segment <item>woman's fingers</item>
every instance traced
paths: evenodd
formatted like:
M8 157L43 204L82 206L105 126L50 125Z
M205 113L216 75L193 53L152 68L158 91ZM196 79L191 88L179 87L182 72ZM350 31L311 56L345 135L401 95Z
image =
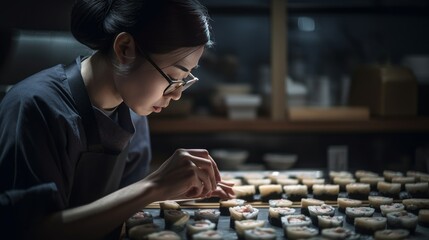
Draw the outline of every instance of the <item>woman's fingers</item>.
M194 198L207 197L213 195L213 192L219 192L217 195L224 197L229 197L227 196L234 193L229 189L224 190L217 185L221 181L220 174L216 164L206 150L200 149L178 149L156 172L154 175L161 184L161 186L167 189L166 194L173 195L168 197L181 197ZM227 188L233 186L228 183L221 183L222 187ZM164 177L169 175L169 180ZM177 181L171 179L180 179Z
M221 180L219 183L218 181L218 185L223 186L221 185L231 187L235 185L233 182L231 182Z
M227 188L219 186L218 187L215 191L214 190L211 196L214 196L218 197L222 199L230 199L235 197L235 194L232 188Z
M187 152L189 155L190 159L199 169L197 173L201 180L205 183L207 188L211 189L213 192L216 188L217 180L217 176L219 172L216 165L214 165L212 160L208 158L208 154L207 151L203 150L190 150Z
M216 163L213 159L209 154L207 150L203 149L190 149L186 151L190 152L188 153L196 157L198 157L202 159L208 160L210 161L208 166L210 166L210 167L213 172L215 178L217 183L218 182L221 181L221 177Z

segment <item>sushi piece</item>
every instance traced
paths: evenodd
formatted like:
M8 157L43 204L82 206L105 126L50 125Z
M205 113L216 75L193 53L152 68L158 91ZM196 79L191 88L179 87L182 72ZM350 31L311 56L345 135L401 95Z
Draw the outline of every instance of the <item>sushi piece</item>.
M399 199L399 195L401 190L401 184L399 183L377 182L377 189L382 196L389 197L396 199Z
M315 237L306 238L306 240L327 240L329 239L321 236L313 236Z
M393 203L393 198L388 197L376 196L370 196L368 197L369 203L369 205L377 211L380 211L380 206L383 205L389 205Z
M295 213L295 209L294 208L284 207L269 207L268 213L269 211L268 218L270 224L275 226L282 227L282 225L281 218L285 216L294 214Z
M362 217L372 217L375 211L375 209L370 207L347 207L346 210L346 222L350 224L354 224L355 218Z
M286 228L292 227L303 226L309 226L311 223L311 219L304 215L300 214L298 215L288 215L281 218L283 228L285 233L286 233Z
M234 192L236 198L245 200L250 202L254 200L254 196L256 193L256 189L254 185L243 185L239 186L233 186L232 189Z
M401 240L406 239L409 235L409 231L405 229L387 229L383 230L379 230L374 233L374 239L377 240Z
M421 209L418 214L418 224L420 224L420 225L425 227L429 227L429 209Z
M392 179L396 177L403 177L403 173L401 172L388 170L384 170L386 171L383 171L383 177L384 177L386 182L392 182Z
M236 221L247 220L256 220L258 216L259 212L259 210L258 209L253 207L249 204L242 206L231 207L229 208L230 214L230 227L235 230L235 223Z
M311 179L318 178L316 177L311 174L307 174L301 173L303 174L299 174L294 177L299 181L299 184L303 184L303 180L306 179Z
M309 216L309 212L308 207L311 206L320 206L324 204L325 204L325 202L321 200L309 198L305 198L301 199L301 213L305 215Z
M267 177L268 177L269 180L270 178L271 184L278 184L277 179L287 179L288 177L289 176L285 174L281 174L281 173L277 171L275 171L271 172Z
M179 232L185 229L187 223L190 217L189 213L185 211L179 210L164 210L165 229L167 230L171 230L177 232Z
M420 175L419 178L420 178L419 182L429 182L429 174L425 175Z
M322 237L324 237L328 239L332 239L337 240L347 239L355 233L352 230L341 227L336 227L334 228L330 228L322 229L321 233Z
M347 171L331 171L329 172L329 176L331 183L332 183L335 178L350 179L354 178L353 177L353 174Z
M385 217L357 217L354 222L355 230L358 233L369 235L373 235L375 231L380 230L385 230L387 221Z
M286 194L288 200L295 201L301 201L301 199L306 198L307 198L308 194L308 187L305 185L286 185L284 186L283 187L284 191Z
M150 240L181 240L181 238L176 232L165 230L166 231L161 231L152 233L148 235L147 234L147 239Z
M202 220L206 219L212 222L216 225L215 229L217 229L217 227L220 215L220 211L213 209L199 209L194 212L194 220L199 221L197 220Z
M410 183L414 183L416 182L416 178L414 177L396 177L392 178L392 183L397 183L401 184L401 190L404 191L405 189L405 184Z
M410 233L414 233L415 230L417 226L418 221L418 217L415 215L404 210L405 211L396 212L392 212L387 214L387 223L389 227L389 228L398 229L406 229L410 231Z
M128 230L135 226L148 223L153 223L153 216L148 212L142 211L136 212L133 216L126 220L125 224L126 228L127 233L128 231Z
M276 230L272 228L266 227L257 227L257 228L245 230L244 235L245 240L275 240L277 236L276 235Z
M325 179L319 178L305 178L303 179L302 180L302 184L307 186L309 192L312 193L312 186L316 184L325 184Z
M407 176L415 177L416 178L416 182L425 182L422 179L422 178L425 179L429 178L429 174L427 173L422 172L418 171L407 171L406 173L406 177Z
M259 190L261 198L261 201L266 202L267 202L272 199L277 199L281 198L283 193L282 186L283 185L277 184L270 184L268 185L261 185L259 186Z
M361 178L360 178L359 182L364 183L370 184L371 191L375 191L377 190L377 186L378 182L384 182L384 178L382 177L363 177Z
M245 200L241 199L231 199L227 200L220 200L219 205L219 209L221 217L222 216L230 216L229 208L232 207L239 206L243 206L246 202Z
M162 219L164 216L164 210L181 210L181 208L179 204L177 202L173 201L164 201L159 203L160 209L160 215L159 215Z
M358 181L360 181L361 178L368 177L379 177L379 174L376 173L371 171L362 170L358 170L355 172L355 176Z
M366 183L370 185L371 191L377 191L377 186L379 182L384 182L384 178L382 177L364 177L359 180L360 183Z
M186 225L186 232L188 239L192 239L192 236L197 233L209 230L215 230L216 225L212 222L209 220L205 219L203 220L197 220L192 222L188 222Z
M242 180L237 178L233 178L231 179L226 180L222 179L223 183L224 182L233 184L233 186L239 186L243 185Z
M333 183L339 185L341 191L346 191L346 185L350 183L355 183L356 181L356 179L352 178L344 178L336 177L333 179Z
M370 190L370 184L364 183L351 183L346 185L346 190L349 197L349 198L363 200L369 199L368 198L371 188Z
M345 213L346 206L347 207L358 207L362 206L362 201L360 200L345 198L339 198L337 199L338 205L338 210L343 213Z
M254 186L256 190L256 194L259 194L260 193L259 188L259 186L263 185L267 185L271 184L271 179L265 178L261 179L249 179L247 180L248 184L248 185L252 185Z
M318 216L324 216L322 215L329 216L334 216L335 214L335 208L329 205L323 204L319 206L308 206L308 209L310 217L312 221L315 226L318 226Z
M276 183L282 185L282 186L289 185L296 185L300 182L296 179L286 178L278 178Z
M323 185L316 184L314 185L313 186L313 194L314 198L322 200L337 200L340 188L339 185L333 185L329 184Z
M319 215L318 218L318 227L321 229L332 228L341 227L343 226L344 218L343 216L335 216L323 215Z
M288 227L286 230L285 234L287 237L287 239L303 239L313 237L318 235L318 230L315 228L310 227L306 226L301 226L299 227Z
M258 227L262 227L265 225L265 221L263 220L249 219L245 219L247 220L239 220L235 221L235 228L238 239L244 239L244 234L245 230L253 229Z
M401 211L405 209L405 206L401 203L391 203L393 204L385 205L380 205L380 210L383 216L386 216L386 214L392 212L396 212Z
M220 231L212 230L206 230L208 231L204 231L194 234L192 237L193 240L223 240L224 238L221 232Z
M268 201L269 207L291 207L293 204L293 202L289 200L285 199L272 199Z
M130 240L139 240L146 239L149 234L160 231L161 230L159 225L152 223L147 223L143 224L137 225L131 228L127 231L127 234Z
M409 183L405 184L405 191L413 197L411 198L428 198L429 196L429 183L427 182L421 182L417 183Z
M429 199L425 198L412 198L410 199L405 199L401 202L404 204L406 210L417 215L419 210L422 209L429 209Z
M247 173L242 175L242 179L244 180L244 184L248 185L250 184L249 182L253 179L264 179L265 177L265 175L261 173L255 172L251 173Z

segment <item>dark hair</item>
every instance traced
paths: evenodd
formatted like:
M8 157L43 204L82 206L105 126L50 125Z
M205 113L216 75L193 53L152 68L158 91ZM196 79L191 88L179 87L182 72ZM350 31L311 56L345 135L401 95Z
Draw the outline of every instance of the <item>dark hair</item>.
M133 35L141 48L148 53L166 53L184 47L194 47L204 45L209 46L213 43L210 38L210 33L209 18L205 7L200 4L197 0L78 0L73 7L71 18L71 29L72 33L77 40L90 48L104 52L109 52L116 36L122 32L128 32Z

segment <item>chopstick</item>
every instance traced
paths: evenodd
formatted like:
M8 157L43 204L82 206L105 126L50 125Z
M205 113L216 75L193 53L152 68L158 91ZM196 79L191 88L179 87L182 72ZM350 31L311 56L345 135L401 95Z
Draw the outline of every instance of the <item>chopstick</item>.
M190 198L188 199L177 199L171 200L157 201L156 203L168 201L182 202L187 201L192 201L206 199L204 198ZM222 188L224 188L231 189L233 187L234 183L230 183L223 181L221 181L216 184Z

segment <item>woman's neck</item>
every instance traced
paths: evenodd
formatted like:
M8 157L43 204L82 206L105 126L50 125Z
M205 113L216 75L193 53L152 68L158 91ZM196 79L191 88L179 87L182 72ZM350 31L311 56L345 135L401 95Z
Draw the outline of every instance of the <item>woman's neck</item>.
M122 101L122 99L116 90L113 77L114 74L112 69L113 67L111 61L107 58L98 52L83 61L81 67L81 73L89 95L92 104L97 107L101 109L110 109L114 108L119 105Z

